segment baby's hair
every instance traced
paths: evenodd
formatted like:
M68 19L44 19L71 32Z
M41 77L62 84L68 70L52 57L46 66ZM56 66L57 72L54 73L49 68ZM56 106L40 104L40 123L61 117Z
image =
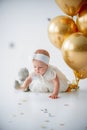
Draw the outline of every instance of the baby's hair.
M50 55L48 51L43 49L39 49L37 50L33 53L38 54L43 54L49 57L50 57Z

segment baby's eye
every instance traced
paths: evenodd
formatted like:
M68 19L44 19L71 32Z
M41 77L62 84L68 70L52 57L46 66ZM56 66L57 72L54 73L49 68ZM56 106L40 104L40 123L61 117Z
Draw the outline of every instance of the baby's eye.
M44 67L39 67L39 69L42 69Z

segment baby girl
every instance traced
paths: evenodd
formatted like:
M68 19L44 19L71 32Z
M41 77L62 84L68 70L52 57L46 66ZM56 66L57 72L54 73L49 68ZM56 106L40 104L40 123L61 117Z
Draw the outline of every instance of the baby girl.
M49 64L50 59L50 55L49 55L48 51L47 51L43 49L38 49L38 51L37 49L33 55L32 59L33 69L34 69L33 72L26 76L26 78L22 85L18 88L21 89L23 89L25 91L29 89L30 91L35 92L49 92L51 93L49 97L53 99L58 98L58 96L59 92L63 92L67 91L69 84L68 85L68 80L62 72L57 68L56 67Z

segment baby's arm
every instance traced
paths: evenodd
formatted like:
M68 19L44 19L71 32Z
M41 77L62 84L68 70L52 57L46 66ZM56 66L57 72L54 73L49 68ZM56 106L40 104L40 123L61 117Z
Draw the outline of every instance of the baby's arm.
M56 76L55 80L54 78L53 80L54 88L53 92L49 97L54 99L57 98L58 98L59 88L60 86L58 77Z
M32 81L32 78L29 76L28 76L21 87L22 90L23 88L23 90L29 87L29 85Z

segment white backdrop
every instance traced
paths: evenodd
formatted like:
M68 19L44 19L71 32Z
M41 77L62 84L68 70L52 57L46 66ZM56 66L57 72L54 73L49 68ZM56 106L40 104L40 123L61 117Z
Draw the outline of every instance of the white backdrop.
M53 44L49 41L48 34L48 30L49 18L51 19L59 15L65 15L58 6L55 1L56 0L3 0L1 1L0 2L0 47L1 45L0 50L1 56L0 54L1 59L3 58L1 65L0 64L1 71L3 74L3 69L8 68L9 68L9 75L14 77L14 75L16 75L18 70L22 67L28 67L28 68L30 71L32 66L31 61L31 56L33 52L37 49L41 48L46 49L49 51L51 57L50 62L52 64L58 67L67 77L71 82L73 78L74 80L74 76L72 70L64 61L60 50L53 46ZM8 69L4 70L7 71L7 70Z

